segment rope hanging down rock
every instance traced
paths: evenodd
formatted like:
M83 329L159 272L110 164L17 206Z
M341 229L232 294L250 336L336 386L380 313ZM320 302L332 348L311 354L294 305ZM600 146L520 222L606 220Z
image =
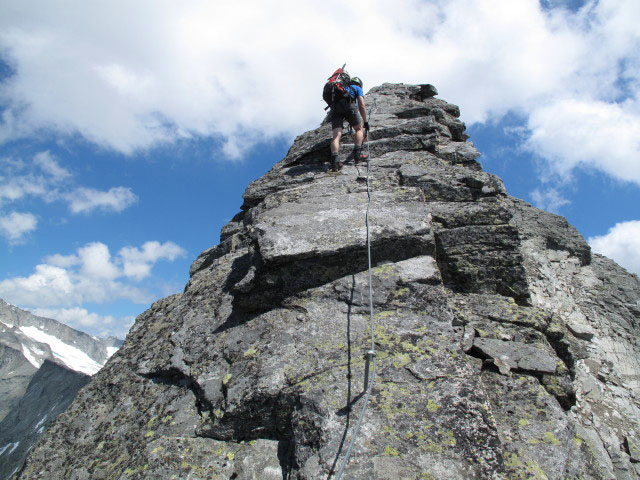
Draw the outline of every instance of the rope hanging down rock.
M366 354L364 389L366 391L361 411L347 451L336 476L336 480L340 480L349 461L352 450L359 433L364 416L367 409L375 378L376 366L375 338L373 308L372 270L371 265L371 251L369 221L369 215L371 203L371 194L369 178L370 176L370 145L367 138L367 169L366 180L368 201L365 215L366 235L368 263L369 301L370 331L371 344L370 349ZM375 107L375 101L367 117L369 121Z

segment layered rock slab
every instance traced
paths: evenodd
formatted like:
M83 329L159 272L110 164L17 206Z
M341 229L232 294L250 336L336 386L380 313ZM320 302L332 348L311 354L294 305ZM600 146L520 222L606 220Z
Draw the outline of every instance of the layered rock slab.
M370 405L346 472L347 478L496 478L636 478L638 431L638 279L604 258L592 257L585 241L566 221L508 196L500 179L482 171L476 150L466 137L457 106L426 95L426 87L387 84L370 90L366 101L371 108L370 161L372 277L377 369ZM342 460L363 401L364 354L369 348L368 283L364 217L367 199L364 166L347 164L339 174L329 173L326 163L330 126L324 125L297 138L286 157L246 190L242 210L221 232L221 242L195 260L185 292L158 302L138 318L124 345L56 423L28 461L21 478L44 478L54 470L66 478L332 478ZM590 327L594 336L576 335L570 324ZM352 146L344 143L342 153L346 158ZM618 362L604 361L614 351Z

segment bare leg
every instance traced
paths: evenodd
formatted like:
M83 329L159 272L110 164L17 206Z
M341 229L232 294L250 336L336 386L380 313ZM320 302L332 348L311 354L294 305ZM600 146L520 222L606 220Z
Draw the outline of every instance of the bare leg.
M354 129L354 134L353 136L354 144L357 148L358 147L362 146L364 139L364 131L361 124L353 127Z
M342 136L343 130L341 127L337 127L339 128L334 128L332 131L333 136L330 145L330 150L332 155L339 153L341 136Z

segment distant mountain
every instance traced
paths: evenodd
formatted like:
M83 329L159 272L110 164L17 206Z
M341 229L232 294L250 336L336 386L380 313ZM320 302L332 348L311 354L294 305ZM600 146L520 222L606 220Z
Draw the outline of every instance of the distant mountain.
M7 303L0 299L0 480L10 477L22 464L29 450L55 417L66 409L79 389L88 382L90 376L100 370L107 360L122 345L122 341L114 337L103 340L74 329L54 320L36 316Z
M42 365L32 378L24 395L0 424L0 479L4 480L10 478L19 470L32 447L49 425L60 413L64 412L75 397L78 391L90 380L90 376L74 371L45 359Z

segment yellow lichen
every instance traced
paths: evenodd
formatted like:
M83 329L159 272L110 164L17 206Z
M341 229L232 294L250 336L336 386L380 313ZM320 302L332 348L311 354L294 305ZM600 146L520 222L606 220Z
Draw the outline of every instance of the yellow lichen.
M375 319L381 320L382 319L388 318L396 314L396 311L390 310L386 310L388 311L384 311L378 312L374 315Z
M396 356L396 359L393 363L394 367L398 368L402 368L409 364L412 361L410 355L405 353L406 354L400 354Z
M560 440L556 438L553 432L545 432L544 437L545 444L546 443L558 446L562 444Z
M393 266L390 264L385 264L380 266L373 269L372 271L374 275L386 278L390 277L393 273L395 273Z
M397 456L399 455L399 451L395 448L391 446L386 446L384 452L385 455L390 456Z
M518 455L512 452L507 452L504 456L504 465L509 468L519 468L524 466L524 465L518 456Z

